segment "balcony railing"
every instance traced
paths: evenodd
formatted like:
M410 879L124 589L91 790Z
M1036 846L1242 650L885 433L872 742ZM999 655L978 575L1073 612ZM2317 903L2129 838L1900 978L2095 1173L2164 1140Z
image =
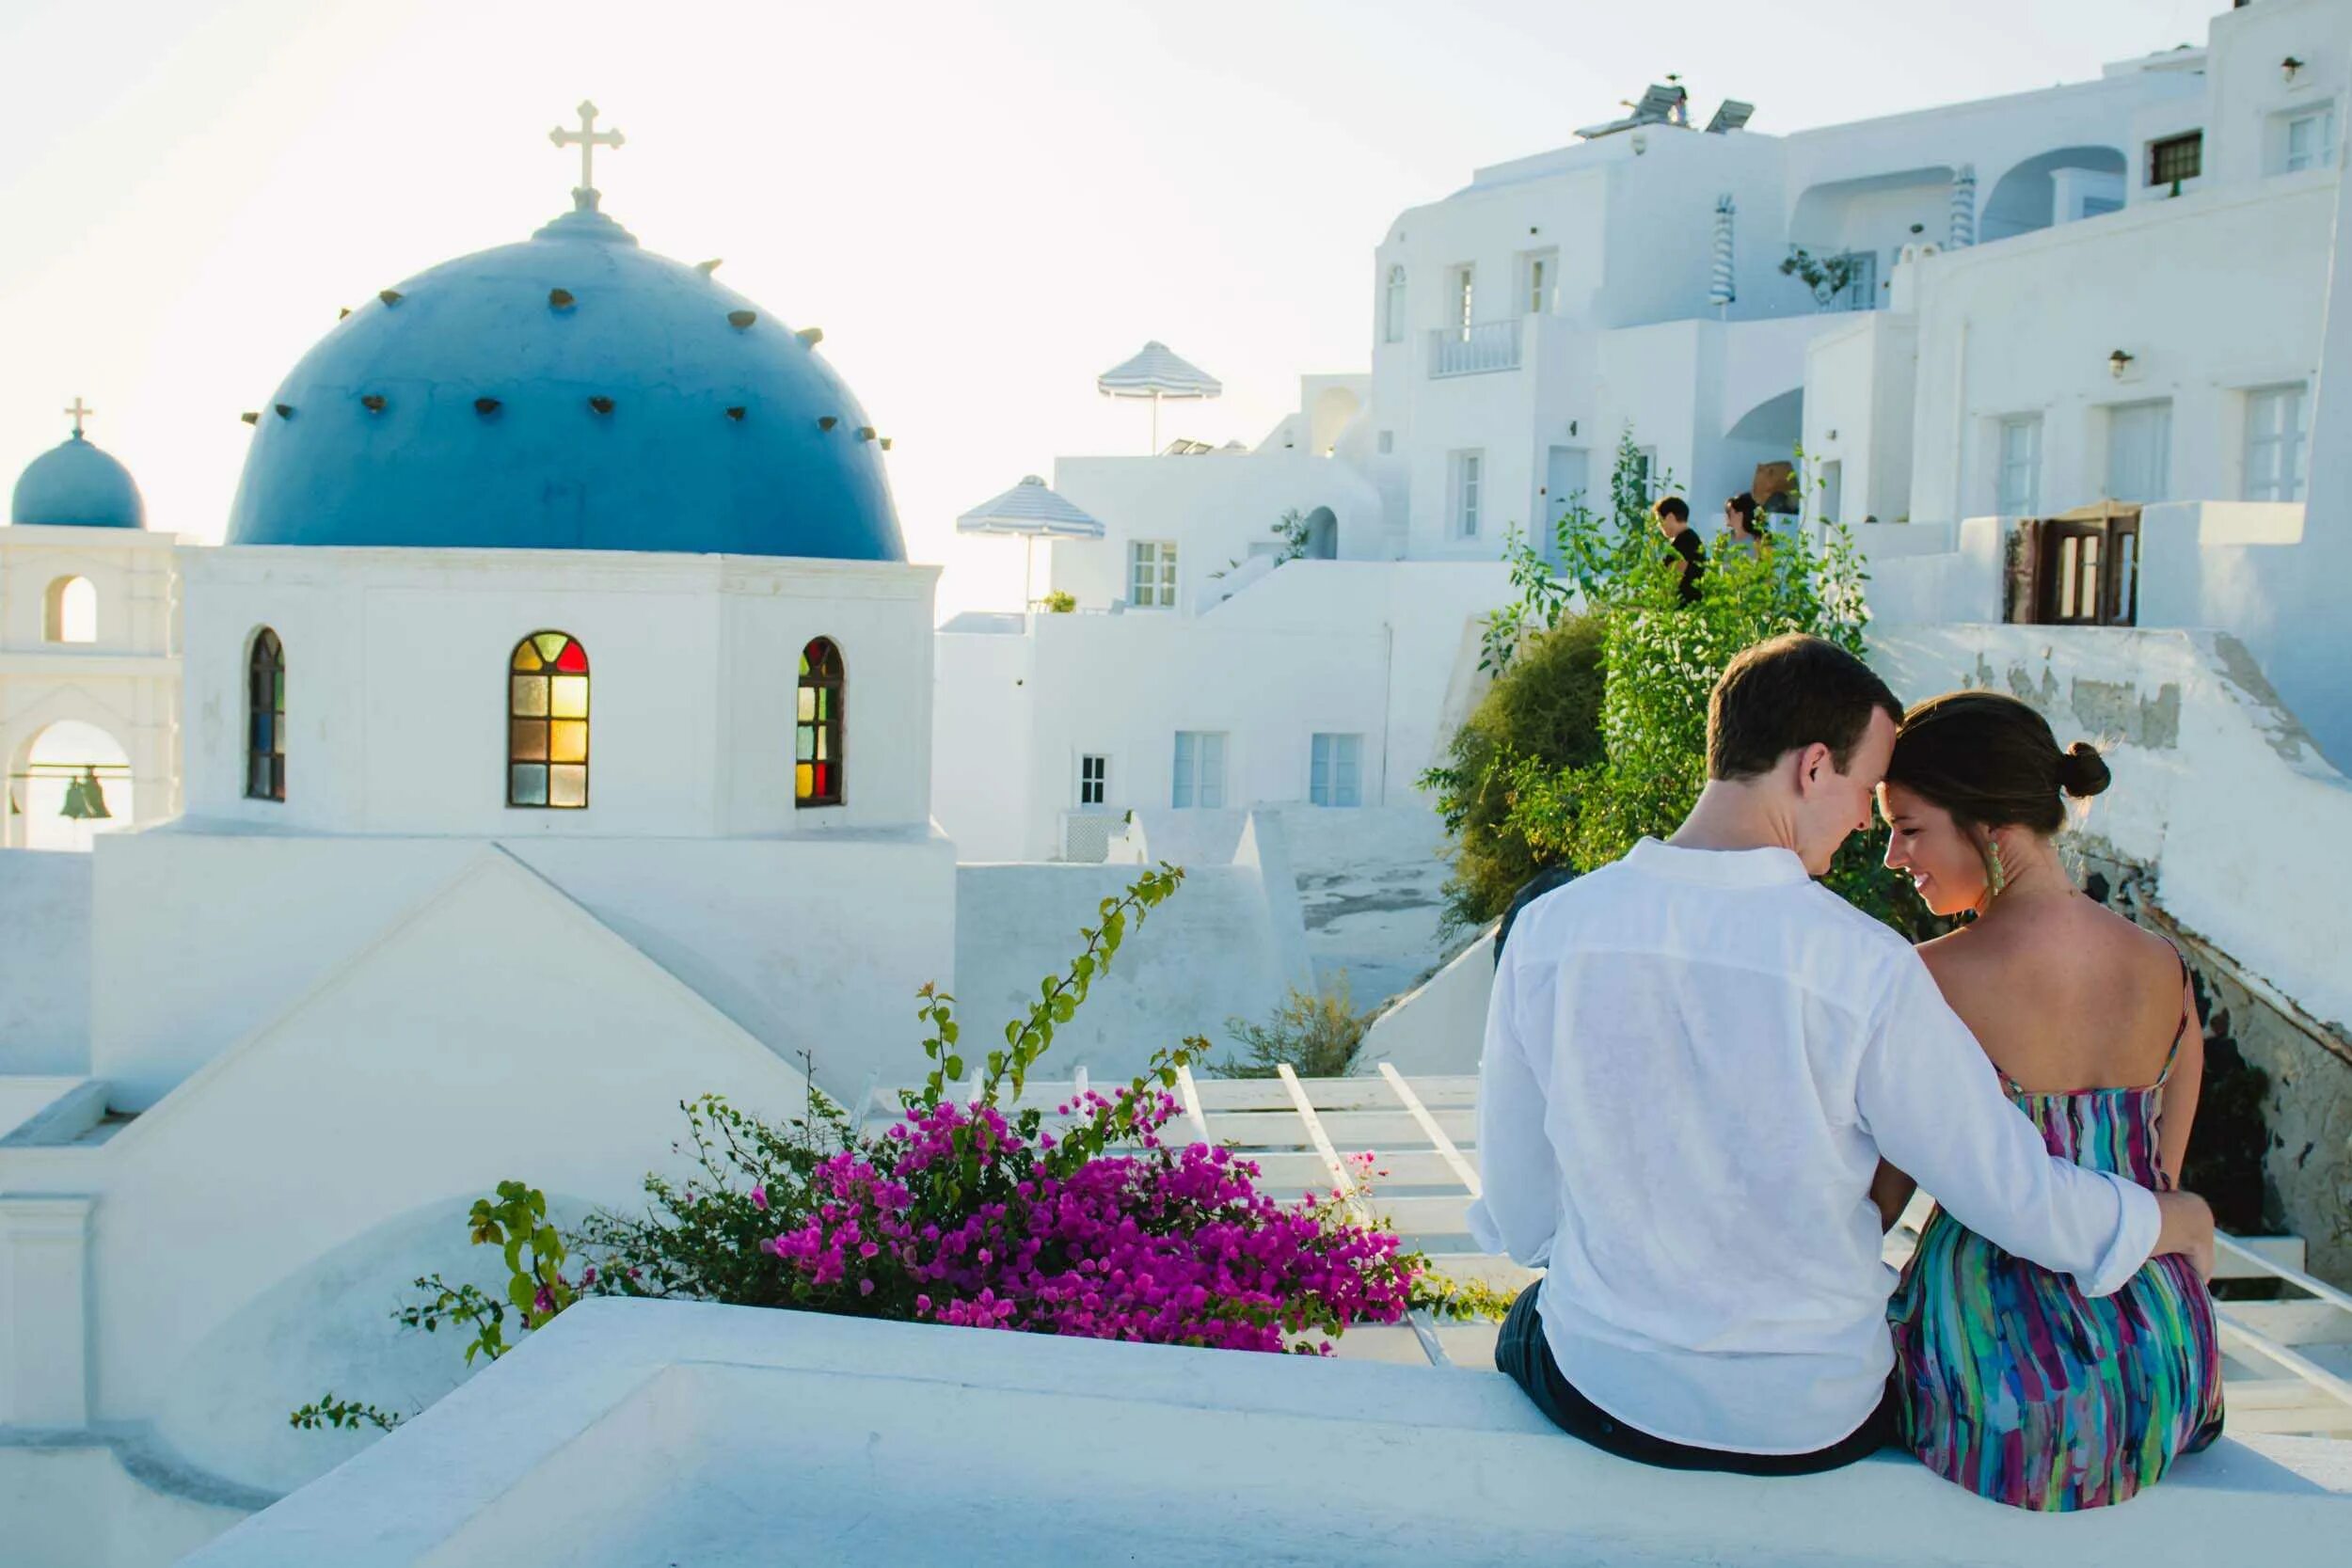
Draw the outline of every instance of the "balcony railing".
M1520 319L1516 317L1503 320L1438 329L1430 333L1430 375L1435 378L1516 370L1520 362Z

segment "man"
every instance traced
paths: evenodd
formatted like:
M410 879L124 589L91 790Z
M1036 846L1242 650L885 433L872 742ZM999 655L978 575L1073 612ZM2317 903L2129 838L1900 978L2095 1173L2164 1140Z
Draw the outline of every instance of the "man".
M1778 1475L1827 1469L1864 1456L1893 1435L1885 1383L1894 1361L1883 1310L1892 1285L1869 1186L1882 1156L1916 1178L1957 1219L2016 1255L2074 1276L2088 1294L2113 1293L2155 1252L2189 1252L2210 1273L2212 1216L2194 1196L2157 1193L2051 1158L1908 943L1815 883L1850 832L1866 826L1902 710L1863 662L1823 640L1789 635L1746 650L1714 688L1708 719L1708 783L1682 828L1529 904L1498 961L1482 1066L1479 1127L1485 1194L1470 1214L1480 1245L1549 1271L1513 1305L1496 1358L1558 1426L1612 1452L1656 1465Z
M1653 514L1657 526L1682 561L1682 575L1679 588L1680 601L1685 605L1695 603L1700 596L1699 582L1705 569L1705 554L1697 531L1690 525L1688 503L1680 497L1667 496L1655 502Z

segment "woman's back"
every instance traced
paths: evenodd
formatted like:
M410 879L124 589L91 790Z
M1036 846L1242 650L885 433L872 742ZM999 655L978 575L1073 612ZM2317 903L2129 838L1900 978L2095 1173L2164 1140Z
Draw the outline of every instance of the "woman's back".
M2181 962L2170 944L2082 895L2004 910L2004 918L1956 931L1919 949L1946 997L2012 1086L2037 1092L2145 1086L2156 1082L2179 1032L2185 1001Z

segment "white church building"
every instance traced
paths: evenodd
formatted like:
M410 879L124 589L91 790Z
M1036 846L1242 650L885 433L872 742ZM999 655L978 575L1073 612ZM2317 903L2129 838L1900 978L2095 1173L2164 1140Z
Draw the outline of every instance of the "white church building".
M177 721L180 697L175 540L147 530L144 501L128 469L87 437L83 421L92 411L74 399L71 436L27 466L11 491L8 527L0 531L0 761L6 761L7 807L0 815L0 848L74 843L72 830L44 837L59 820L81 829L76 847L87 847L89 832L167 818L180 809ZM60 726L82 733L77 759L105 753L105 761L59 761L43 743Z

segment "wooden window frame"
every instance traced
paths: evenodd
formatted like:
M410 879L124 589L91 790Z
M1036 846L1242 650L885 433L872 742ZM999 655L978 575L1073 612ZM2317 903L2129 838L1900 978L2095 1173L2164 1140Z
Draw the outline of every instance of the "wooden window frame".
M2136 625L2141 513L2134 506L2095 516L2074 515L2038 520L2034 531L2034 563L2029 599L2033 624L2067 626L2127 626Z

